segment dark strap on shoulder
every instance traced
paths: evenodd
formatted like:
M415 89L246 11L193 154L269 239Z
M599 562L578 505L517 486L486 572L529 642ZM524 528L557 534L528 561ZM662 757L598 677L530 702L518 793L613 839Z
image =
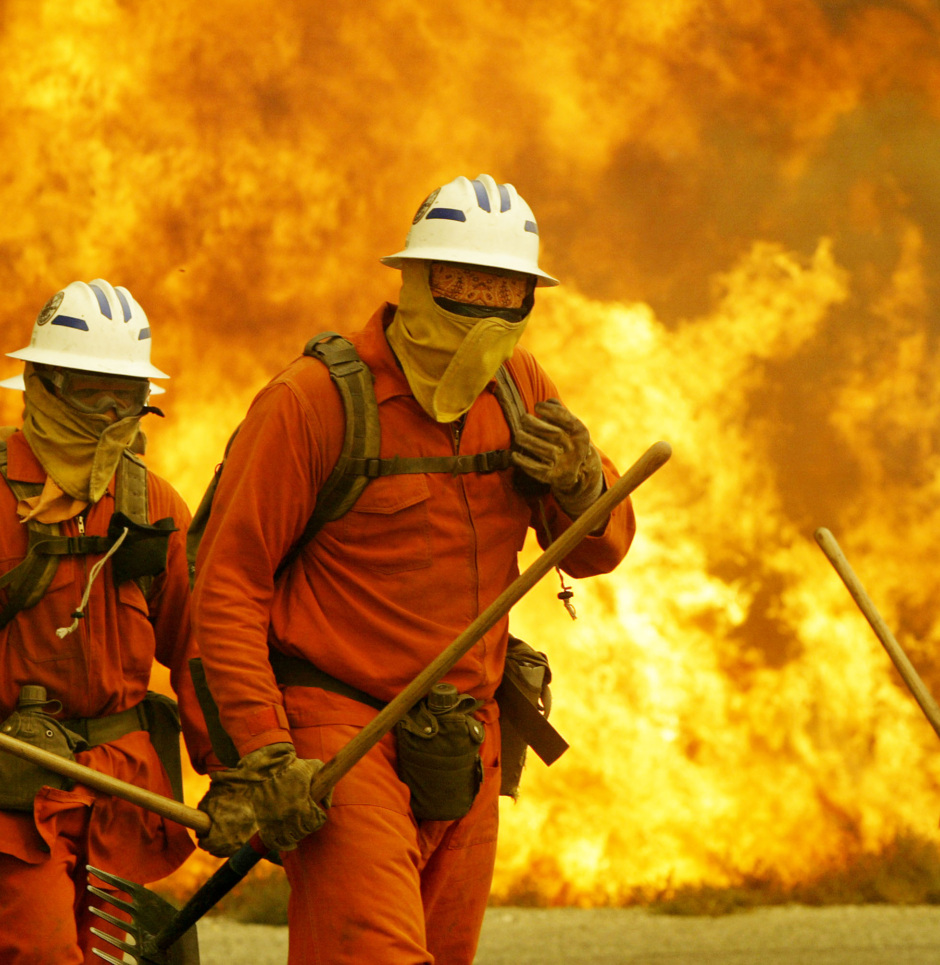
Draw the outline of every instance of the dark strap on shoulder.
M509 426L511 439L515 439L521 423L521 415L526 412L525 406L519 391L505 364L498 369L495 377L496 381L496 396Z
M352 460L378 458L381 433L371 371L361 360L351 342L335 332L325 332L311 339L305 347L304 354L318 359L328 367L329 373L341 396L346 416L344 442L337 464L318 494L316 510L302 537L305 542L326 522L341 517L359 497L369 481L369 477L362 477L348 469Z
M340 394L345 414L344 442L336 464L317 496L314 512L297 541L281 562L275 574L275 580L291 564L305 544L309 542L325 523L341 517L354 504L372 478L349 470L351 460L377 459L380 449L380 426L371 370L361 361L352 342L335 332L324 332L309 340L304 349L304 355L315 358L327 366L330 377Z

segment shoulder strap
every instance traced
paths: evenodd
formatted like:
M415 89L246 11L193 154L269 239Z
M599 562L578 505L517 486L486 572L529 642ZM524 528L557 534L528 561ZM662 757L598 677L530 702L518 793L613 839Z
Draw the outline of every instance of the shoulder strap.
M349 467L352 461L377 459L380 448L381 431L371 372L361 360L351 342L335 332L326 332L312 338L305 347L304 355L316 358L326 365L343 401L345 416L344 442L337 463L318 494L316 509L301 538L304 543L326 522L339 518L353 505L372 478L357 472Z
M302 548L327 522L340 518L354 504L373 477L356 471L355 467L367 461L377 461L380 448L381 431L371 372L359 357L352 342L335 332L323 332L307 341L303 355L317 359L327 366L330 377L340 394L344 406L345 424L343 445L335 466L318 494L314 511L299 539L281 562L275 574L275 580L290 565Z
M35 548L39 542L60 535L59 524L44 524L33 521L27 524L28 544L27 554L24 560L0 579L0 586L9 586L7 602L0 614L0 628L5 627L19 611L35 605L45 592L54 577L58 564L58 556L39 554ZM0 445L0 473L18 500L38 495L42 490L42 484L17 481L8 479L8 457L7 444L5 440Z
M149 517L147 482L147 469L143 461L128 449L125 449L117 467L115 503L116 512L121 512L131 520L142 525L149 525Z
M149 514L147 480L147 468L143 461L128 449L125 449L118 465L115 483L115 511L122 513L133 522L143 526L149 526ZM155 576L150 574L133 577L146 598L149 598Z
M511 439L514 440L519 429L522 414L526 412L525 406L515 381L504 364L500 366L496 374L496 396L509 426Z

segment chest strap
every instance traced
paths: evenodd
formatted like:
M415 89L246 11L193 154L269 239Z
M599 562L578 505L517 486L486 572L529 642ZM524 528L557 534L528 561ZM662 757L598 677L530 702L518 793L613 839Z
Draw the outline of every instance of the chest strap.
M468 473L489 473L509 468L511 464L510 450L493 450L484 453L435 457L401 457L397 456L383 459L350 459L347 464L348 471L352 474L370 479L386 476L405 474L434 473L447 473L453 475Z

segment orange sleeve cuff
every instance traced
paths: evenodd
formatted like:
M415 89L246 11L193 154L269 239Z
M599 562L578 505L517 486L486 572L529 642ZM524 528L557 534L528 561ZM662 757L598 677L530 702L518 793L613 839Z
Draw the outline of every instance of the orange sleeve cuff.
M241 757L260 747L276 742L292 742L286 713L282 705L278 704L262 708L240 719L234 728L231 736Z

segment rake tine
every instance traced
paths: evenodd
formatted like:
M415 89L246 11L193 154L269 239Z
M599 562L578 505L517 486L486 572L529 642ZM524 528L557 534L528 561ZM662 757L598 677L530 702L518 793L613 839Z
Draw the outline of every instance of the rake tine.
M129 923L118 918L104 911L93 906L89 906L89 911L93 914L99 917L113 925L129 933L133 930L133 926Z
M111 873L105 871L91 865L87 865L86 869L94 875L98 879L114 887L123 892L128 893L128 885L135 887L140 887Z
M133 916L136 910L136 905L123 899L119 898L92 885L86 886L90 892L103 901L120 909Z
M122 959L116 959L109 954L102 951L97 948L91 948L93 954L111 965L126 965L126 962ZM139 963L139 960L135 958L135 963Z
M138 961L139 947L137 944L130 944L104 932L92 926L90 930L92 934L114 946L116 948L133 956L136 962Z

